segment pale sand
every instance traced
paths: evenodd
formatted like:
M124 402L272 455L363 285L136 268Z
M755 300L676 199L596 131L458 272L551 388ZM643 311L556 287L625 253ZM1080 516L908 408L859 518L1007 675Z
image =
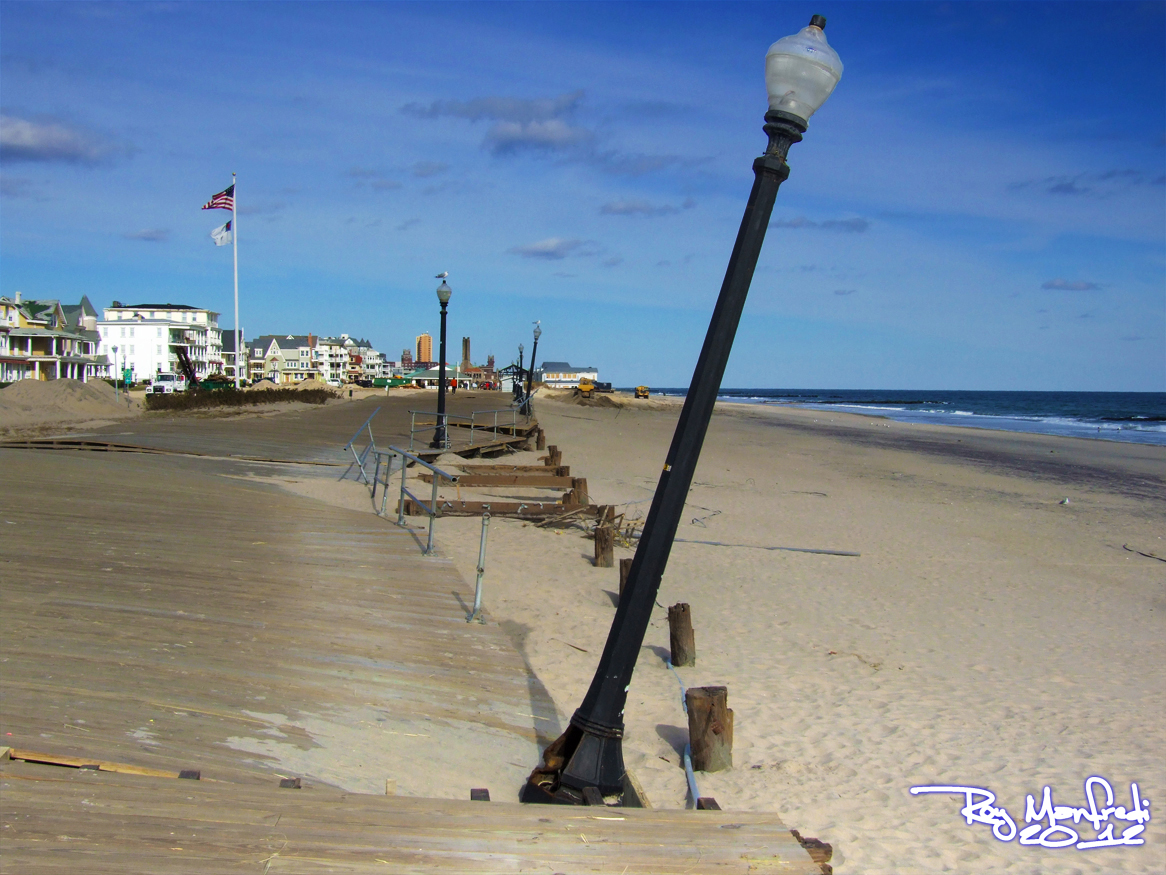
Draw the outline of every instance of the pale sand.
M1166 563L1125 550L1123 545L1166 558L1164 448L898 424L870 418L747 405L722 405L711 427L678 538L860 552L858 558L681 543L674 546L628 700L625 758L656 806L684 807L687 788L679 762L687 731L676 678L667 668L667 604L691 603L698 651L697 666L678 670L685 685L726 684L735 714L734 769L698 776L699 789L727 809L776 811L788 825L834 844L838 873L987 872L1163 872L1166 833L1157 819L1149 823L1143 847L1055 850L996 841L988 826L963 822L961 796L910 796L913 785L957 784L987 788L1023 828L1025 796L1051 786L1056 804L1084 806L1083 781L1093 774L1106 777L1127 806L1130 780L1138 782L1144 798L1164 800ZM556 703L564 726L585 692L612 621L619 569L592 568L592 544L579 530L555 531L497 518L490 524L484 593L489 622L503 623ZM646 513L679 411L674 402L605 409L540 398L536 413L574 475L587 477L593 502L617 504L631 516ZM481 523L465 518L438 521L437 544L473 582ZM868 434L907 447L906 451L868 443ZM506 460L530 462L534 452Z

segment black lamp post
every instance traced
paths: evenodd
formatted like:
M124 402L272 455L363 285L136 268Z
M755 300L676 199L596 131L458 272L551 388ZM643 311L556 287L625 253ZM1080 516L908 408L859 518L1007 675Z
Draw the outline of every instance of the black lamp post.
M522 409L522 414L529 418L532 413L532 402L531 398L533 383L533 374L536 367L536 363L537 345L542 332L540 324L536 322L533 332L534 343L532 350L531 367L528 372L527 379L526 397Z
M440 306L439 370L437 422L433 439L430 448L443 449L447 448L447 437L445 407L446 375L445 363L446 357L446 331L447 307L452 291L444 279L436 291Z
M524 377L524 345L520 343L518 348L519 352L518 372L513 387L514 398L516 402L522 400L522 385Z
M792 144L801 141L809 117L821 106L841 77L842 64L824 37L825 18L815 15L807 28L772 45L766 57L766 81L770 99L764 129L770 139L765 154L754 161L755 179L708 331L612 626L589 690L566 731L543 752L543 764L532 772L520 795L522 801L585 804L596 800L595 790L604 797L623 795L626 775L622 754L623 717L629 685L699 456L779 187L790 173L784 158Z

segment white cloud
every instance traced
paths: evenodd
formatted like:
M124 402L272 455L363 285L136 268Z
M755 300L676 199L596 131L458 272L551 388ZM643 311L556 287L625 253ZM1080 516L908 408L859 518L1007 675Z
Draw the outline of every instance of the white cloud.
M594 253L587 251L589 247L586 241L576 238L564 238L552 237L530 244L512 247L508 252L527 258L536 258L550 260L560 260L572 254L586 255Z
M96 163L108 155L109 149L91 134L72 128L57 120L47 119L36 121L5 114L0 116L0 159L11 162L58 162L88 164Z

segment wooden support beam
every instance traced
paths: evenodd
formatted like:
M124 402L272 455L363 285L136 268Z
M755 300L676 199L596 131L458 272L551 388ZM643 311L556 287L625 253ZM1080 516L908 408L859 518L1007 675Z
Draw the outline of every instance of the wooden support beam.
M699 797L696 802L696 810L721 810L721 808L714 797Z
M507 516L525 519L543 519L571 514L595 518L599 509L595 505L571 504L565 505L557 502L469 501L446 500L439 502L438 516L480 516L487 511L493 516ZM406 499L404 513L409 516L419 516L425 513L412 499Z
M562 466L550 467L545 464L539 465L471 464L461 466L465 474L477 475L506 474L540 474L545 476L570 477L570 466Z
M668 608L668 617L670 636L670 645L671 661L674 666L694 666L696 662L696 650L690 610L690 606L686 603L679 603Z
M733 711L727 707L727 688L723 686L688 688L686 696L693 770L708 772L732 769Z
M497 474L463 474L456 477L456 483L463 487L497 487L572 488L574 478L542 474L528 473L499 473ZM427 472L419 475L419 479L430 484L435 476Z
M632 558L621 558L619 561L619 597L622 599L630 572L633 560Z
M470 791L470 797L471 801L482 801L487 802L491 801L488 788L472 788Z
M612 567L614 563L613 555L614 537L614 528L606 524L601 524L594 530L594 566L606 568ZM599 516L602 520L605 516L604 508L600 508Z

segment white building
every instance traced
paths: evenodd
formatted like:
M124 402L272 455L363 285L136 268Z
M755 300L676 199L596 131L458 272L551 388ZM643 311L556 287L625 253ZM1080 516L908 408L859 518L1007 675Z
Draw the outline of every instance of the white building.
M179 373L178 348L185 348L200 379L223 370L222 341L217 312L185 305L165 304L141 304L128 307L115 301L111 307L105 308L104 318L96 323L100 338L99 355L106 355L115 362L115 368L129 370L133 381L152 378L158 372Z
M551 388L571 388L577 386L581 378L585 377L594 381L598 381L598 370L592 367L576 367L564 362L543 362L542 366L535 370L535 378Z

